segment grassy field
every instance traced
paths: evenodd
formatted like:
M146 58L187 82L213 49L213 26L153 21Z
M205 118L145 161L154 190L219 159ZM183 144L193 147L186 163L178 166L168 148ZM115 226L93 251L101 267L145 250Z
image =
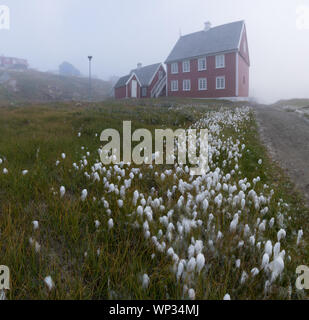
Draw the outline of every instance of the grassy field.
M0 264L9 266L11 274L11 290L6 292L7 299L221 299L228 293L232 299L301 299L306 297L304 292L295 290L296 266L308 263L308 211L302 204L301 198L279 168L270 161L258 138L256 124L251 111L227 102L207 102L150 100L146 101L112 102L86 104L64 103L0 108L0 227ZM208 177L191 179L185 168L174 166L140 166L94 167L99 162L100 134L106 128L122 129L122 120L132 120L132 131L138 128L146 128L153 132L157 128L187 128L192 125L199 127L207 125L212 128L210 144L214 148L210 160ZM273 245L280 243L280 251L270 255L269 268L261 269L266 243L269 239ZM274 276L276 266L270 262L280 256L284 262L284 269ZM54 285L50 291L43 280L50 275ZM87 198L82 202L81 195L83 189L87 189ZM282 228L287 235L278 240L278 233ZM304 234L297 245L298 232L302 229ZM60 186L65 186L65 196L60 195ZM230 223L238 220L234 231ZM38 229L34 228L33 221L38 221ZM96 181L94 173L98 173L100 181ZM202 203L197 198L202 194ZM205 209L205 199L209 205Z

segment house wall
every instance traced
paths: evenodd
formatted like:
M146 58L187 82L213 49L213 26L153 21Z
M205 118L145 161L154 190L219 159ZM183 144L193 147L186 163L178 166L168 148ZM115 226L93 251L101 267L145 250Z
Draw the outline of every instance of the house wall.
M122 86L124 87L115 88L114 91L115 89L115 98L118 99L122 99L126 98L126 86Z
M225 53L225 68L220 69L216 69L215 60L215 56L207 56L207 71L198 71L198 58L192 59L190 61L190 73L182 73L182 61L178 63L178 74L171 74L171 64L167 63L168 81L168 96L184 97L203 98L236 97L236 52ZM216 76L225 76L225 89L221 90L216 89ZM207 78L207 90L202 91L198 90L198 78ZM186 79L191 79L191 91L182 91L182 81ZM171 91L171 80L178 80L178 91Z
M249 82L250 78L249 71L250 66L249 51L246 28L244 27L242 38L240 44L240 48L238 56L238 89L238 96L241 97L248 97L249 95Z
M137 98L139 99L141 96L141 88L138 81L137 80L136 76L133 76L132 78L127 85L128 94L128 98L131 98L131 92L132 80L136 80L137 82Z
M244 59L239 53L238 56L238 96L241 97L248 97L249 95L249 67L247 63Z

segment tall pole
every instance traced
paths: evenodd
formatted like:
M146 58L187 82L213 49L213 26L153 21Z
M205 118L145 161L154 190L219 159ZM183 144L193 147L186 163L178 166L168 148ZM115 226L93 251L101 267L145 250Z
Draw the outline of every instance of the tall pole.
M89 101L93 100L92 99L92 94L91 90L92 92L91 83L91 61L93 57L92 56L88 56L89 62Z

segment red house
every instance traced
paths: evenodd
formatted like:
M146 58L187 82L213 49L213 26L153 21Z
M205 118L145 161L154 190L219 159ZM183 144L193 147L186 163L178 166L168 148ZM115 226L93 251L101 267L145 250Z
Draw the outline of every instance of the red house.
M0 56L0 66L1 68L10 69L26 69L28 68L28 64L27 60L17 58Z
M242 100L248 98L249 92L249 72L250 62L246 28L244 20L215 27L212 28L210 23L206 21L204 30L183 36L181 36L168 57L165 62L167 67L167 96L199 98L225 98L235 100Z
M120 78L114 87L114 95L116 99L133 98L156 98L166 94L165 87L166 89L166 73L163 64L159 63L143 67L140 63L137 65L137 69L132 70L129 74L125 76Z

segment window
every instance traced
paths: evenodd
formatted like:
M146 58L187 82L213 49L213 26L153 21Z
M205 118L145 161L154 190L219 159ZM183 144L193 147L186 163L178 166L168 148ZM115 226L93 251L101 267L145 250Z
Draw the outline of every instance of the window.
M161 69L158 74L159 81L160 80L163 78L163 73Z
M190 91L191 89L191 81L189 80L183 80L183 91Z
M225 66L225 55L217 55L216 58L216 68L224 68Z
M172 80L171 83L171 91L178 91L178 80Z
M183 61L182 66L183 71L184 73L186 72L190 72L190 61L186 60L187 61Z
M142 87L142 97L146 97L147 95L147 88L146 87Z
M206 58L207 57L198 59L198 71L203 71L207 69Z
M177 74L178 72L178 63L172 63L171 66L171 73L173 74Z
M200 78L198 81L198 89L201 90L207 90L207 79L205 78Z
M222 77L217 77L216 80L216 89L219 90L225 89L225 78L224 76Z

